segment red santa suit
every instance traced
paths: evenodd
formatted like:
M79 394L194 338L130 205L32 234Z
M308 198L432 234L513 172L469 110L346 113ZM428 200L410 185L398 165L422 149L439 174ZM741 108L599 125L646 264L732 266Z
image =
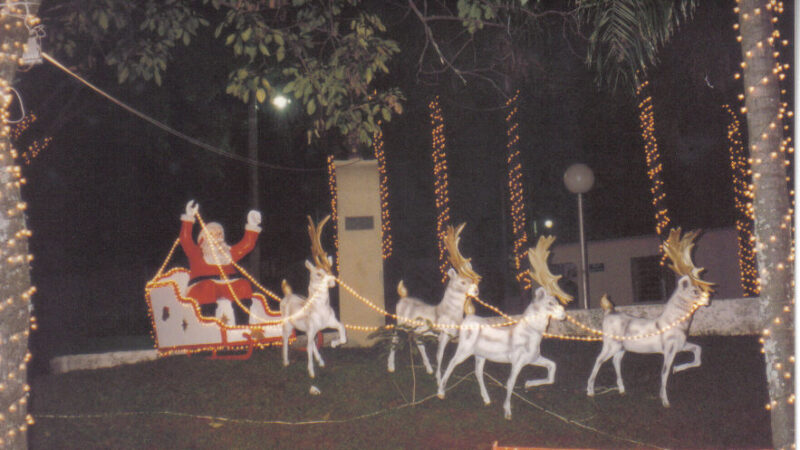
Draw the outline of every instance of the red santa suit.
M217 299L224 298L232 302L236 316L236 324L246 324L247 312L241 311L231 293L231 289L236 298L248 308L252 302L252 287L249 281L229 261L221 266L217 266L213 257L204 253L202 247L193 241L192 234L194 222L194 216L181 215L182 225L179 240L189 262L190 279L188 286L187 296L196 300L200 306L204 315L214 315ZM256 223L248 222L244 236L238 243L230 247L230 260L237 263L254 248L261 229ZM202 244L204 237L202 230L198 241ZM221 271L225 274L226 282L221 275ZM219 242L223 247L226 244Z

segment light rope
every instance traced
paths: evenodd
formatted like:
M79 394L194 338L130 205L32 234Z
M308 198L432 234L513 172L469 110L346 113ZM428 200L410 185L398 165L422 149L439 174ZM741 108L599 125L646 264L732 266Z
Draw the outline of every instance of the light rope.
M580 328L591 333L601 336L606 336L615 340L624 341L644 339L662 334L672 329L690 318L700 305L694 303L690 310L683 316L658 331L632 336L622 336L605 333L601 330L585 325L567 314L566 319ZM497 328L516 324L525 319L514 319L497 308L483 301L479 297L469 296L480 304L495 312L508 321L477 325L466 325L435 323L431 324L433 328L444 329L472 329ZM357 299L378 313L404 323L410 323L416 326L428 326L428 322L418 320L390 313L365 297L361 295L351 287L337 277L336 282ZM554 338L565 340L600 341L603 337L589 337L578 335L553 334L544 332L543 337ZM365 327L350 325L344 325L348 328L362 330L376 330L384 327ZM394 326L388 325L391 330Z
M584 324L566 313L566 320L579 328L597 336L568 335L564 334L542 333L543 337L567 340L592 341L599 341L606 337L619 341L627 341L644 339L663 334L689 319L701 305L695 303L685 314L665 327L653 332L632 336L621 336L607 333ZM504 318L506 321L493 323L468 325L437 323L430 324L435 329L471 329L498 328L517 324L522 320L513 318L496 307L485 302L477 296L468 296L483 306ZM417 327L425 327L429 326L428 322L391 313L360 294L353 288L338 277L334 277L335 281L356 299L383 316L392 318L399 322L411 324ZM312 305L316 298L325 289L323 285L319 292L309 293L308 299L301 309L289 317L276 320L272 320L253 315L264 323L250 325L254 327L279 326L304 314ZM215 239L210 239L215 251L212 254L221 276L236 304L249 314L253 314L248 307L244 306L234 292L229 279L223 270L217 253L222 251ZM282 299L261 285L243 268L233 261L230 263L255 286L279 303ZM370 326L343 324L348 329L360 331L376 331L380 329L392 329L396 325ZM179 243L178 238L173 244L166 259L160 268L155 278L160 276L171 258ZM199 213L194 213L203 231L206 232L206 225Z

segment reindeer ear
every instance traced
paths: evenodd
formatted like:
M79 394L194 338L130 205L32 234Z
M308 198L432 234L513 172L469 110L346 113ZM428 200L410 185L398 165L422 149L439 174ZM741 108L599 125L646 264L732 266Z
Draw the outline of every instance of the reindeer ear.
M534 296L534 300L536 301L540 300L544 297L546 296L546 290L542 287L540 287L536 289Z
M308 260L305 260L305 265L308 270L311 271L313 270L315 266Z
M457 272L452 268L450 268L447 273L449 278L451 279L455 279Z
M691 287L692 283L690 278L688 275L684 275L679 279L678 283L679 289L684 290L688 289Z
M328 256L327 259L330 265L332 266L333 264L333 260L332 256Z

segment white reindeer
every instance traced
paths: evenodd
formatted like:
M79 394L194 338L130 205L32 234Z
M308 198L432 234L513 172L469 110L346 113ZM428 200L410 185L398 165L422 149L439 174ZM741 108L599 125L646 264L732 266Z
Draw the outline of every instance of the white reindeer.
M525 388L554 383L556 364L540 354L540 342L551 318L562 320L566 317L564 307L556 300L556 296L565 304L573 299L558 287L557 280L562 277L552 275L547 267L548 249L555 237L541 236L535 249L529 249L528 256L533 270L529 270L531 277L541 285L535 292L532 300L519 321L512 326L496 327L491 326L498 318L486 318L470 315L465 318L460 329L458 347L445 372L438 386L437 396L443 400L447 382L455 367L471 356L475 356L475 373L485 405L490 405L490 399L484 383L483 371L486 360L511 364L510 374L506 384L506 396L503 406L505 419L511 419L511 397L516 380L522 368L529 364L547 368L547 378L526 380Z
M334 348L347 342L345 327L338 321L330 304L329 289L335 287L335 277L332 271L332 258L326 255L322 247L320 239L322 229L331 216L327 216L316 227L310 217L308 227L314 264L307 260L305 264L309 272L308 299L293 293L288 283L283 279L282 286L284 296L280 305L281 317L283 321L282 330L283 345L282 352L284 366L289 366L288 349L288 339L293 328L305 332L307 337L308 371L311 378L315 377L313 360L316 359L320 367L325 367L324 362L316 345L315 339L316 333L327 328L337 328L339 337L330 343Z
M398 286L398 292L401 296L396 308L399 324L413 320L420 322L428 321L434 324L456 325L461 324L466 310L472 305L468 303L468 296L477 296L479 292L478 286L481 277L472 270L470 259L463 257L458 250L459 236L465 225L464 222L456 229L448 225L444 241L452 267L448 271L449 280L442 299L438 305L430 305L419 299L407 296L407 292L401 281ZM446 346L449 340L456 337L456 330L452 328L440 328L434 331L438 336L436 379L438 383L441 377L441 364ZM422 357L427 373L433 373L424 345L419 341L417 345ZM388 357L388 372L395 372L395 350L393 345ZM428 329L424 326L420 325L415 328L420 332Z
M605 314L602 325L603 337L603 347L595 363L588 381L587 396L593 396L596 376L601 365L611 357L616 374L618 390L622 394L626 393L621 374L621 361L626 351L641 353L662 353L664 357L661 373L660 398L664 407L670 407L666 389L668 377L675 357L678 352L686 351L693 352L693 361L674 366L673 373L701 365L701 348L697 345L686 341L694 311L701 306L708 306L713 284L700 279L700 272L704 269L695 267L691 259L691 251L699 231L688 232L681 238L681 229L672 229L668 238L663 247L672 262L670 266L680 277L675 291L666 304L661 314L655 319L638 318L622 313L614 311L614 305L604 296L601 302Z

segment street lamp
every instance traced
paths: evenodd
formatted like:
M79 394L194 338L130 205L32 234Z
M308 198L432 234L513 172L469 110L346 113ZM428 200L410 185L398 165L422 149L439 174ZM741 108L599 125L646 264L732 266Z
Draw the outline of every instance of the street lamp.
M564 174L564 182L568 190L578 196L578 212L580 241L581 259L581 276L584 299L584 308L588 309L589 305L588 270L587 255L585 239L582 198L582 194L589 191L592 187L594 183L594 175L591 169L587 165L580 163L576 163L569 167Z
M283 95L280 94L273 97L272 102L273 106L280 110L284 109L290 102L291 104L291 100Z

